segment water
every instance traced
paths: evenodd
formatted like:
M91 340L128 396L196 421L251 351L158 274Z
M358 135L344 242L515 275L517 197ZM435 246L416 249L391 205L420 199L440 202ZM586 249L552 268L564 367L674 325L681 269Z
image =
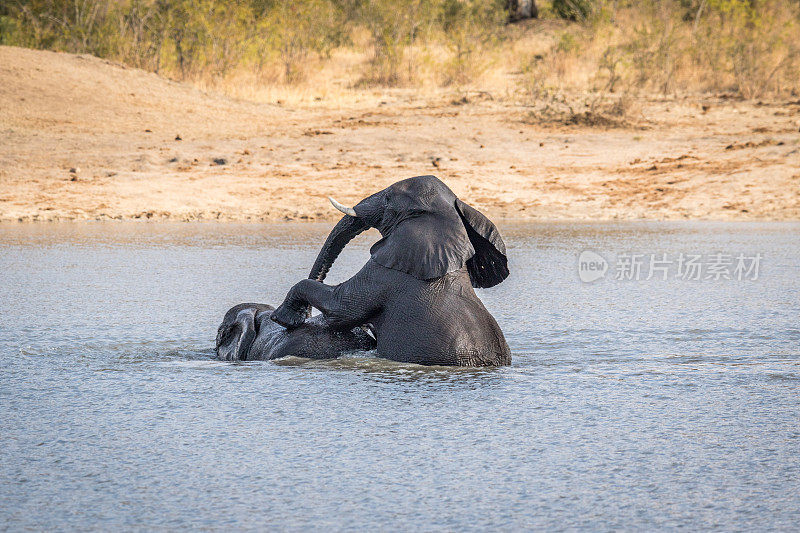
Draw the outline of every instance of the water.
M215 330L227 307L246 300L278 304L291 284L306 275L329 225L97 224L0 225L0 523L3 529L303 529L359 530L365 528L443 530L499 529L638 530L668 529L791 530L800 522L800 281L800 224L638 223L503 225L513 274L505 283L479 294L505 331L515 359L511 367L479 370L428 368L391 363L363 353L324 363L298 360L233 364L211 360ZM615 280L615 258L624 253L721 253L763 254L757 280ZM346 248L328 279L341 282L366 259L373 235L367 234ZM577 256L589 247L611 261L606 277L589 285L578 280Z

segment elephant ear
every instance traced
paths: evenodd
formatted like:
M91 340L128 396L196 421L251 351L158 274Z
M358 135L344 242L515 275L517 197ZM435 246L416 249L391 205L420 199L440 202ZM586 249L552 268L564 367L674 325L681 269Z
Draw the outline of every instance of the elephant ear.
M437 279L466 265L472 286L478 288L492 287L500 283L509 275L505 245L495 225L481 213L454 197L447 208L441 206L435 210L409 218L401 222L371 248L372 259L385 267L405 272L421 280Z
M372 260L385 267L408 273L418 279L425 280L437 279L448 273L462 268L470 257L474 256L474 250L456 209L451 208L439 211L426 213L406 219L393 228L388 235L373 245L370 251Z
M505 280L509 274L505 245L495 225L484 215L457 198L455 204L475 253L466 263L472 286L478 288L487 288L495 286Z

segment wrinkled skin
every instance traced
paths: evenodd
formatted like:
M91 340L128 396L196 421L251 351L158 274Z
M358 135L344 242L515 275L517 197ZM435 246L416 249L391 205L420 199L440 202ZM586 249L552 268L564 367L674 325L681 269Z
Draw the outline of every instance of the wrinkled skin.
M433 176L422 176L401 181L365 199L354 207L355 216L345 215L333 229L319 254L309 277L292 287L281 305L270 317L291 331L306 324L310 306L319 309L332 329L343 331L368 324L377 339L377 351L380 356L397 361L433 365L492 366L511 364L510 352L500 327L474 292L473 287L491 287L503 281L508 274L505 246L494 224L482 214L457 198L445 184ZM371 258L355 276L334 287L321 282L342 249L354 236L370 228L376 228L384 237L371 248Z
M321 316L316 316L306 320L302 326L288 331L269 319L274 308L266 304L244 303L233 307L227 313L218 329L215 351L219 359L230 361L268 360L291 356L319 359L336 358L347 352L374 349L375 341L363 328L342 331L330 327L327 320Z

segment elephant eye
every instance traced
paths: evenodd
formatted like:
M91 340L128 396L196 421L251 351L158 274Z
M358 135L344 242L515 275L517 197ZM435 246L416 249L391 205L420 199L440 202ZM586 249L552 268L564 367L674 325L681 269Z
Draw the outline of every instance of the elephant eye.
M399 212L397 206L393 204L392 198L388 197L384 199L384 204L383 208L384 212L393 213Z

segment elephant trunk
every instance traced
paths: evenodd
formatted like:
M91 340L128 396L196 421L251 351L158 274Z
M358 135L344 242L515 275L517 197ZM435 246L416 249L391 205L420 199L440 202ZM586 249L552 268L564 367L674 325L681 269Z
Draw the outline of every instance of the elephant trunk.
M349 215L345 215L336 225L331 231L318 255L309 275L309 279L323 282L333 263L347 244L358 235L370 227L359 218Z

